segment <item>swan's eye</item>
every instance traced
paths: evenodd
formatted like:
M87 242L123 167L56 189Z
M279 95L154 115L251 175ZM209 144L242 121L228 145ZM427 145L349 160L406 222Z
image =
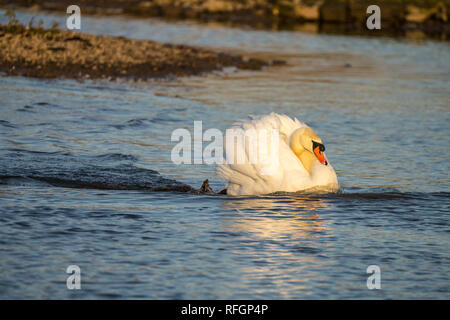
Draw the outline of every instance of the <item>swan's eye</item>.
M325 146L322 144L315 141L312 141L313 144L313 148L311 149L316 150L317 146L318 147L320 152L324 152L325 150Z

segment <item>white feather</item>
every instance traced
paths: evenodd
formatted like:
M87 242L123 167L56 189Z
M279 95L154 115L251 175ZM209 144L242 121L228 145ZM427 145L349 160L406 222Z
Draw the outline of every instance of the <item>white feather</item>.
M246 142L244 145L233 142L232 146L235 150L235 154L239 151L246 155L243 163L224 163L217 166L217 175L228 181L227 188L227 194L234 195L242 195L265 194L281 191L292 192L315 188L321 188L334 191L338 189L338 183L335 171L331 165L323 165L318 161L312 165L311 174L304 168L302 163L290 148L290 137L294 131L306 125L295 118L293 119L285 115L273 113L263 116L250 116L250 120L239 120L233 124L231 128L235 129L251 130L255 130L258 136L263 129L270 134L272 129L278 130L279 134L278 144L271 145L269 138L266 145L262 146L257 143L256 147ZM267 148L268 153L274 151L279 164L271 174L263 174L264 169L271 165L267 163L258 158L256 162L251 162L251 148L256 148L258 156L261 147ZM226 137L224 142L225 150L225 156L232 153L226 143Z

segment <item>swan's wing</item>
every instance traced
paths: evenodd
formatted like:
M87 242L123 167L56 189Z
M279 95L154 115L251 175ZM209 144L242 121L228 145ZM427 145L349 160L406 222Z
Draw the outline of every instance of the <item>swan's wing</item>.
M271 115L250 117L250 120L238 120L229 130L233 130L233 135L230 135L228 129L224 142L225 156L226 162L217 166L217 175L229 181L228 188L235 194L245 194L268 193L282 190L286 188L286 184L292 183L291 179L297 181L307 176L306 171L289 146L289 139L293 131L305 125L296 119L292 119L287 116L271 113Z

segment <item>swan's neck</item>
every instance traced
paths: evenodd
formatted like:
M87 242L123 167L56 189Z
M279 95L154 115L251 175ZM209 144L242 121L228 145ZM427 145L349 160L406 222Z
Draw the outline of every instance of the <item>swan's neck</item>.
M300 153L296 154L299 159L309 174L311 175L311 170L315 159L313 154L305 149L303 149Z
M291 149L292 149L294 153L301 162L304 167L311 176L311 170L315 160L315 155L303 147L303 145L299 142L301 141L301 137L305 130L306 129L303 128L296 130L291 137L290 140Z

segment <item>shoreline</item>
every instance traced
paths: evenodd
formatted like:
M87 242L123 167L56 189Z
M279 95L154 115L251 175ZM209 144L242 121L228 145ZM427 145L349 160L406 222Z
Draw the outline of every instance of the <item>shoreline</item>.
M80 0L77 4L81 9L82 14L119 15L129 15L139 17L155 17L173 20L193 20L203 22L215 22L233 26L247 26L257 29L290 30L313 30L318 33L381 36L408 36L408 33L422 33L419 37L427 37L445 40L450 40L450 0L381 0L377 2L381 9L382 30L368 30L365 25L368 15L365 10L374 1L366 0L244 0L238 2L231 0L155 0L151 1L133 0L112 0L108 1ZM0 0L0 7L7 9L32 8L36 10L59 11L65 13L66 8L73 3L69 0L54 1L44 0Z
M148 40L135 40L127 38L85 34L77 32L58 29L56 26L46 29L39 26L26 26L19 24L13 17L8 25L0 25L0 72L10 76L21 76L41 78L70 78L79 80L88 79L110 79L123 78L141 80L198 75L214 71L219 71L226 67L233 67L246 70L259 70L266 66L282 64L284 62L275 60L271 62L224 52L210 50L203 48L184 45L163 44Z

